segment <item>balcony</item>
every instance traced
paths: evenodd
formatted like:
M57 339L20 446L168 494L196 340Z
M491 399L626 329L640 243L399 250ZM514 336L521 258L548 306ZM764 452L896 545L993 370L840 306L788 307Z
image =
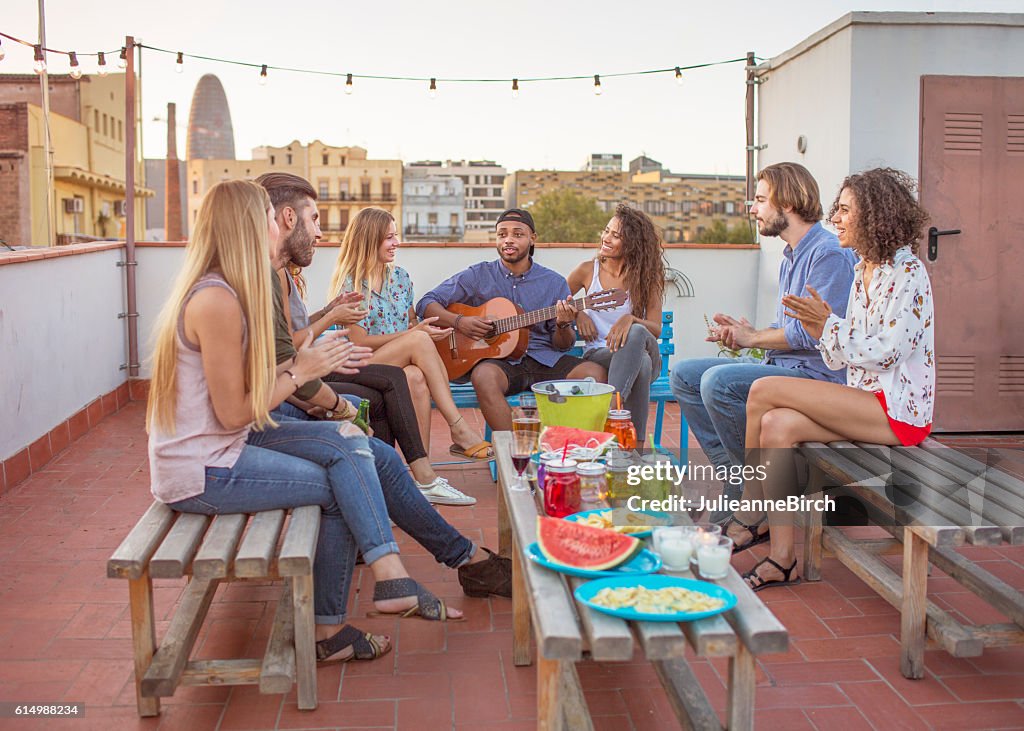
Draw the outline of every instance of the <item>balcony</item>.
M396 203L398 199L397 195L393 194L368 194L345 192L337 194L318 195L318 201L325 202L342 202L365 203Z
M403 230L403 235L410 240L441 240L460 239L463 234L463 228L458 226L424 225L422 226L408 225Z

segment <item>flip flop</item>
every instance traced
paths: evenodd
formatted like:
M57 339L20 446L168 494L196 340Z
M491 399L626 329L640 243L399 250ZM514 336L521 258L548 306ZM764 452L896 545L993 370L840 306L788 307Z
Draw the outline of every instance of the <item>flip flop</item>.
M338 633L324 640L319 641L315 644L317 660L320 664L325 665L348 662L354 660L363 661L374 660L390 652L391 648L390 642L386 647L381 645L372 634L346 624ZM353 647L353 654L346 657L334 659L328 659L347 647Z
M791 574L795 569L798 561L794 559L793 563L788 569L784 568L769 557L765 557L752 568L740 576L754 592L758 592L763 589L778 586L793 586L802 583L800 576L795 579L790 579ZM757 569L766 562L778 569L783 575L783 579L769 580L765 580L757 573ZM752 585L751 581L760 582Z
M418 616L424 619L432 621L463 621L464 617L449 617L445 603L413 579L407 577L376 582L374 588L373 601L401 598L411 596L416 596L417 604L406 610L398 612L390 612L376 611L367 612L367 617L384 616L398 616L402 618L406 618Z
M765 522L767 516L764 516L758 521L752 525L748 525L739 520L732 514L723 525L723 535L725 535L728 526L734 523L746 529L751 534L751 540L743 544L734 544L732 553L735 554L746 550L770 540L770 531L766 531L762 534L757 533L757 528Z
M449 449L449 453L454 456L462 457L478 461L488 461L494 459L491 443L486 440L470 447L463 447L457 444L452 444ZM491 455L486 453L492 451Z

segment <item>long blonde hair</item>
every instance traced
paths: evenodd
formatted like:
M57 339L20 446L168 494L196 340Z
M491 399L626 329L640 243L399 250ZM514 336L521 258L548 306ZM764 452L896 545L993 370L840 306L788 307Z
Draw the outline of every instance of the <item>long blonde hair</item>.
M330 297L334 297L341 293L346 279L351 277L354 290L363 293L365 297L369 296L370 282L374 275L383 271L382 287L387 285L390 265L383 266L378 259L380 247L388 234L388 228L395 220L391 213L381 208L372 207L360 210L347 228L341 244L330 287Z
M250 181L235 180L217 183L207 193L198 212L193 234L186 248L185 261L155 327L155 344L146 422L149 432L154 428L174 433L177 401L178 322L190 290L203 275L217 270L236 293L247 330L244 367L246 392L250 393L255 427L274 425L267 410L275 374L271 289L271 265L269 256L267 213L271 206L268 194L262 187Z

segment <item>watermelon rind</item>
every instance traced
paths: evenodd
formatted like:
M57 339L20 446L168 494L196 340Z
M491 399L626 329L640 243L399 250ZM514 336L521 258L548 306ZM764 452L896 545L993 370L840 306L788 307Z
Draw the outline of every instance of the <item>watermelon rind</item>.
M581 569L598 570L610 570L622 565L633 559L643 548L643 542L634 537L562 519L543 516L538 516L537 536L539 549L548 561L557 564Z

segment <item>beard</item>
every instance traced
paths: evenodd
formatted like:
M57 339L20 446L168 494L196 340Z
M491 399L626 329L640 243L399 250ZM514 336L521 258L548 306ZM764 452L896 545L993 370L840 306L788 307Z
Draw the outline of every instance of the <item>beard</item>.
M788 228L788 222L784 214L778 214L775 218L763 222L763 226L760 230L761 236L773 237L777 237Z
M298 227L291 232L283 242L284 251L288 253L290 261L297 266L305 268L311 264L315 248L315 238L303 227Z
M499 255L504 262L511 264L516 264L529 256L530 253L529 248L521 253L517 252L512 254L507 254L503 251L499 249Z

